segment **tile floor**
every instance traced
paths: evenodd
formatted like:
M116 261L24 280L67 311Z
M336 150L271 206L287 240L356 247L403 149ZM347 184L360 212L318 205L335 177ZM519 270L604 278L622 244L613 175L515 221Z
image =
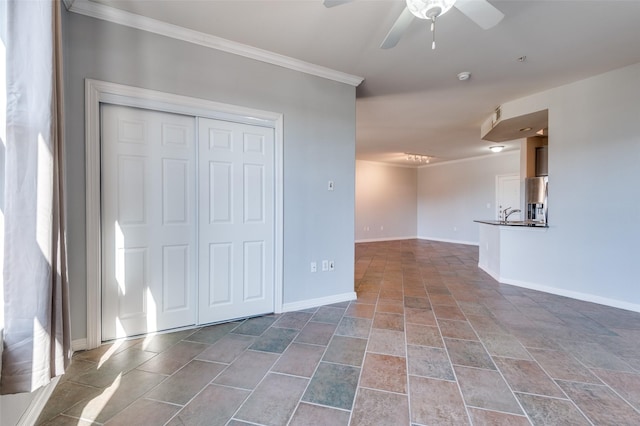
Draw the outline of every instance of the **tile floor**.
M120 342L76 354L72 365L42 413L38 423L52 425L85 425L106 423L110 425L444 425L640 425L640 314L499 284L477 268L477 247L425 241L410 240L356 245L356 280L357 301Z

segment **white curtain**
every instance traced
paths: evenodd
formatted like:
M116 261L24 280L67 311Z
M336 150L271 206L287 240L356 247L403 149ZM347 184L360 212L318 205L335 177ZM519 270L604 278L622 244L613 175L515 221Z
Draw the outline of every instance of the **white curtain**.
M6 25L2 34L6 57L6 122L4 139L5 159L4 188L4 256L2 282L4 297L4 346L0 379L0 394L30 392L48 383L54 377L63 373L69 361L70 344L63 188L63 137L60 2L51 0L4 0Z

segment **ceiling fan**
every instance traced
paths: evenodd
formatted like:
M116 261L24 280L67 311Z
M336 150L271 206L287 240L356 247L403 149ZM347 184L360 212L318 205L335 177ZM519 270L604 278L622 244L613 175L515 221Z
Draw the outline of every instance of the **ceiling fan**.
M432 43L432 49L435 49L435 27L436 19L445 13L453 7L457 9L482 28L486 30L498 24L505 15L492 5L486 0L406 0L407 5L394 24L383 41L380 47L383 49L388 49L396 46L415 17L422 19L431 21ZM352 0L324 0L325 7L331 7L350 2Z

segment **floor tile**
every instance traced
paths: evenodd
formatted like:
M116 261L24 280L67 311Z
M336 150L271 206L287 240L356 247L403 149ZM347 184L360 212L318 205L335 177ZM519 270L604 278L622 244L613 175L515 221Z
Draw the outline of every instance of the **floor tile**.
M422 240L405 240L356 244L354 285L358 300L181 331L119 341L73 355L75 359L43 411L38 425L89 425L91 420L137 424L142 417L144 424L201 425L253 426L258 424L321 425L368 425L418 426L443 424L506 425L537 425L640 424L640 314L532 290L498 283L478 268L478 247Z
M337 335L333 337L324 354L323 360L328 362L355 366L360 367L363 362L365 350L367 346L367 339L354 338Z
M162 401L183 405L189 401L227 367L225 364L193 360L163 382L146 395L147 398Z
M452 338L458 339L473 340L478 340L477 336L467 321L449 320L443 319L439 319L438 322L442 336Z
M516 414L523 414L514 396L500 375L497 371L488 370L458 366L453 366L462 392L464 400L468 406Z
M633 368L597 343L587 342L582 342L564 341L560 342L561 346L587 367L611 370L633 372Z
M474 426L529 426L530 423L526 416L522 416L475 408L469 408L468 411L472 422Z
M277 319L273 325L274 327L278 327L292 329L301 330L311 318L314 314L307 313L303 312L287 312L282 315Z
M250 347L250 349L258 351L277 353L282 353L299 333L299 330L273 327L262 333L262 335L256 338L255 342Z
M536 395L524 394L516 393L517 397L534 426L563 425L567 425L586 426L591 424L577 408L574 403L566 399L560 399L544 397Z
M101 393L103 389L66 381L68 382L60 382L56 387L51 395L47 404L40 414L37 423L42 423L52 419L60 413L64 412L83 400L90 399Z
M97 369L93 369L79 376L75 380L76 382L91 385L91 386L103 388L111 385L116 378L123 375L156 356L156 353L143 351L135 348L130 348L117 353L111 357L101 365L98 363Z
M121 376L117 376L114 380L111 385L107 386L100 394L94 397L89 396L83 401L66 410L63 414L103 423L110 419L131 404L131 403L164 380L167 376L137 370L133 370Z
M359 387L354 406L351 422L352 425L409 425L409 409L408 398L406 395L402 395L370 389L360 388Z
M292 343L284 352L271 370L275 372L305 377L311 377L315 370L323 355L325 348L321 346L297 343Z
M444 347L444 344L438 328L430 326L426 326L415 324L406 324L406 334L407 344L436 347Z
M275 316L263 316L261 317L251 318L246 320L236 328L233 331L233 333L246 335L259 336L273 324L277 319Z
M248 399L246 400L234 416L236 419L273 426L285 425L295 410L299 400L306 388L308 380L301 378L279 374L270 373L265 378L258 386Z
M381 390L399 393L407 393L406 374L406 358L380 354L366 353L365 360L363 366L362 376L360 380L360 386Z
M327 346L336 329L337 325L333 324L314 322L309 322L300 332L294 340L298 343L307 343Z
M378 329L372 328L370 336L367 351L377 353L406 357L406 351L405 336L402 331L398 331L383 329Z
M373 320L362 318L343 317L336 330L334 334L345 336L361 338L368 338L371 327L372 321Z
M344 315L346 316L363 318L372 319L374 315L375 311L375 305L373 304L356 303L352 303L346 311Z
M435 326L437 325L435 317L431 309L427 309L405 308L405 319L406 323L418 324L422 325Z
M302 402L301 401L288 426L347 426L349 423L350 411L341 410L333 408L310 404Z
M420 376L444 380L454 381L455 377L453 371L448 355L444 349L420 346L414 346L410 345L407 347L408 353L408 366L410 375Z
M72 417L62 414L61 414L47 422L42 424L44 426L90 426L97 425L99 424L89 421L83 420L78 418Z
M376 312L394 313L399 314L403 314L404 310L403 306L402 301L386 300L379 300L376 306Z
M351 410L357 387L360 369L355 367L321 362L308 387L302 399L303 401L342 409Z
M493 361L480 342L445 338L445 345L453 364L471 367L481 368L494 370L495 368Z
M140 370L161 374L172 374L208 348L208 345L194 342L182 341L137 367Z
M640 413L634 409L617 395L609 388L605 386L591 384L562 381L558 381L558 384L575 403L582 412L595 424L628 425L640 425Z
M141 339L136 339L126 340L122 339L112 343L104 344L94 349L86 351L80 351L74 354L74 359L78 359L86 361L97 362L102 364L115 355L140 343Z
M319 308L313 316L311 320L315 322L327 323L332 324L338 324L345 313L345 309L325 306ZM357 305L355 304L350 304L350 307Z
M61 379L61 383L68 381L74 381L82 375L87 373L92 370L97 368L98 364L97 362L90 361L86 361L78 358L74 355L70 363Z
M239 326L239 323L235 322L226 323L209 326L205 327L193 334L189 336L186 340L201 343L212 344L216 342L225 336L230 332Z
M279 356L278 354L248 350L240 356L224 371L214 380L214 383L229 386L245 389L254 389L264 376L277 360Z
M224 426L248 396L250 392L246 390L232 388L223 386L209 385L181 410L168 424L168 426L195 426L199 425L218 426Z
M439 305L433 305L432 308L434 312L437 319L445 319L465 321L467 320L463 313L457 306Z
M541 366L552 378L556 379L589 383L600 383L602 382L577 360L567 352L538 349L529 349L530 353Z
M391 313L377 312L373 319L373 323L372 327L378 329L385 329L399 331L404 331L404 315Z
M556 384L540 367L536 362L532 361L494 357L494 361L513 391L562 398L564 397L564 393Z
M453 382L432 379L420 377L409 376L410 388L411 421L418 424L427 425L447 425L456 426L469 424L469 420L457 384Z
M481 340L490 355L504 357L529 360L533 359L522 344L513 336L505 334L486 333L482 336Z
M486 316L468 315L467 319L481 339L485 333L489 333L508 334L507 330L496 320L490 316Z
M180 331L153 335L143 338L135 347L142 350L152 352L163 352L183 339L187 339L191 335L198 331L196 330L184 330Z
M419 297L405 296L404 301L404 305L406 308L423 309L431 309L431 304L425 293L425 297Z
M227 334L208 347L207 349L199 354L196 359L226 363L231 363L252 344L256 338L252 336L248 336L232 334Z
M174 416L182 407L171 404L143 399L139 399L131 405L107 422L106 425L111 426L155 425L164 424Z
M608 385L629 403L639 410L640 410L640 374L605 370L592 370L602 381Z

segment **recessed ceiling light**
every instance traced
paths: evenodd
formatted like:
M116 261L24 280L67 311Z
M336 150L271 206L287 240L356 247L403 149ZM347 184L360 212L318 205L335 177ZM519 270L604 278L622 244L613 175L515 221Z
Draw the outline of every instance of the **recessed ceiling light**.
M492 152L497 153L501 152L504 148L504 146L492 146L489 148Z
M471 73L469 72L462 72L458 74L457 77L460 81L465 81L467 80L471 77Z
M532 128L530 127L525 127L518 130L521 132L527 132L532 130Z

